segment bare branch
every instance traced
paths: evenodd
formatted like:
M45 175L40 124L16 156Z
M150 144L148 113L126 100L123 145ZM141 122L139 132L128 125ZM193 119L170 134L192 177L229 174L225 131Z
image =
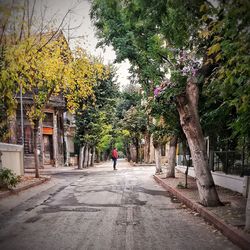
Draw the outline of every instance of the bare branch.
M47 7L45 4L44 8L45 9L41 8L41 13L40 11L41 17L41 26L37 28L39 29L37 30L41 30L39 32L40 37L39 35L39 40L41 40L41 35L43 31L44 27L45 14L47 9Z
M4 34L6 30L9 19L11 14L9 14L2 25L0 39L0 44L2 44L4 36ZM10 12L13 8L14 2L14 0L13 0L10 7ZM2 19L1 21L3 21Z
M56 16L58 12L57 12L48 20L46 25L44 25L45 15L47 8L46 6L44 9L44 10L43 14L41 11L41 26L39 27L35 33L36 34L38 32L40 40L41 40L42 35L45 31L49 25L54 19Z
M157 54L160 56L166 61L173 67L174 67L174 66L169 59L165 56L159 53Z
M55 36L59 31L63 24L67 16L71 11L71 10L70 8L64 16L60 24L55 32L53 32L52 36L47 40L48 41L44 43L38 50L39 51L41 51L43 47L45 47Z
M25 16L26 15L25 8L23 10L23 14L21 28L20 30L19 41L21 41L23 33L24 28Z
M79 36L70 36L69 39L74 39L81 38L85 38L85 36L83 35Z
M29 17L28 15L28 38L30 36L30 32L33 19L35 6L36 4L36 0L34 0L33 6L32 7L31 16ZM28 2L29 4L29 1ZM29 9L29 6L28 7Z
M69 23L68 29L69 30L75 30L79 28L80 28L83 23L82 21L80 24L74 27L69 28L71 27L69 27L70 25Z

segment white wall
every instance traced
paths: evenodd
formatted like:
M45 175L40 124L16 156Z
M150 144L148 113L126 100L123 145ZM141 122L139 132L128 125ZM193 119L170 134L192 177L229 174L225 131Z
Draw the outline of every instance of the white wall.
M222 187L235 191L236 191L242 194L244 193L245 184L244 181L244 177L241 177L233 175L226 174L222 172L212 172L212 174L215 184ZM195 177L194 167L190 167L188 171L188 175L194 177ZM186 166L181 166L179 165L175 168L177 169L184 173L186 169Z
M2 168L7 168L12 170L15 174L19 175L23 175L24 173L24 165L23 150L23 146L21 145L10 144L4 143L0 143L0 151L2 154L1 158L2 164Z

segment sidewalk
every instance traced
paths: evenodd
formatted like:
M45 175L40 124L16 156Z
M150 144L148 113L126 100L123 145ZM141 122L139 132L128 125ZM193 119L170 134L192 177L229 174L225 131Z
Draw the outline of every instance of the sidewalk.
M54 167L51 166L39 169L40 178L35 178L35 169L25 169L25 174L21 178L21 182L17 184L15 188L11 189L11 190L0 188L0 199L6 197L10 195L17 194L22 191L41 184L51 179L51 175L58 173L62 173L79 172L86 171L86 168L82 169L78 169L77 166L64 167Z
M202 206L199 202L199 197L195 179L191 177L188 177L188 188L186 189L184 188L185 180L185 175L177 170L176 178L165 178L165 174L158 175L154 175L155 180L159 183L169 192L180 201L184 204L183 207L188 207L194 210L207 221L212 224L218 229L234 243L243 249L250 249L250 234L244 231L245 221L245 217L246 199L240 194L236 192L217 186L217 191L221 201L224 203L224 206L216 207L206 207Z
M7 197L14 194L18 194L20 192L30 188L34 187L43 183L50 180L52 174L64 172L69 172L76 169L76 167L61 167L57 168L53 167L48 167L40 169L39 170L40 178L35 178L35 169L25 169L25 175L21 177L21 181L12 189L6 189L0 188L0 199L3 198Z
M17 194L22 191L30 188L41 184L45 182L50 180L51 177L49 176L43 176L42 174L40 178L35 178L34 175L26 174L25 175L21 177L21 181L12 189L6 189L0 188L0 199L1 199L14 194Z
M66 166L58 167L46 166L46 167L39 169L39 173L42 175L48 175L58 173L66 172L70 172L76 170L76 171L78 170L80 171L78 168L77 170L77 166L72 166L64 167ZM35 169L33 168L31 169L25 169L25 174L32 174L33 176L33 172L35 175Z

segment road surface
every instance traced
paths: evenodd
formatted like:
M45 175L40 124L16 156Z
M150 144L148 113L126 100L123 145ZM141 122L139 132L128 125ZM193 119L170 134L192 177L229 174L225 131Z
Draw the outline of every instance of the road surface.
M23 192L18 196L13 196L0 201L0 249L5 250L11 249L26 250L49 250L78 249L89 250L93 249L108 250L148 250L162 250L169 249L174 250L239 249L201 218L187 209L183 209L181 204L174 199L159 185L152 178L154 167L132 167L124 161L118 160L117 171L112 170L112 162L108 162L93 168L86 169L81 172L73 171L66 173L55 174L50 182Z

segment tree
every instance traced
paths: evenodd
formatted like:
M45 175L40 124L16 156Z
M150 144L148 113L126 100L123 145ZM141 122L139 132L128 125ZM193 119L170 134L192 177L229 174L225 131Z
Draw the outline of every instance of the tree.
M17 102L17 96L20 90L18 84L7 77L6 72L9 66L6 57L10 50L22 43L22 44L34 42L39 43L39 51L52 40L59 35L59 32L70 10L68 10L57 27L52 27L53 20L45 20L46 8L41 12L41 17L39 20L35 14L35 8L37 1L31 1L25 0L23 1L4 1L0 3L0 60L0 79L1 77L0 86L1 93L0 110L3 115L4 113L4 118L1 122L0 127L2 140L8 140L11 135L8 131L8 122L16 110ZM28 52L28 46L25 51ZM33 45L29 45L31 49Z
M159 40L157 36L152 37L148 40L135 35L135 29L142 33L147 37L147 31L143 29L141 25L133 26L133 20L126 22L126 13L121 12L122 8L121 9L118 1L93 1L92 10L92 18L97 27L99 28L97 34L102 40L100 40L99 44L112 44L116 51L117 56L116 61L121 61L125 59L129 59L131 66L130 71L132 74L131 81L141 85L143 90L144 100L153 96L153 90L155 85L159 84L164 74L164 64L160 67L158 59L155 52L159 46ZM144 135L145 139L144 162L150 162L150 144L151 139L150 130L150 125L152 122L152 118L147 114L147 126ZM105 35L101 31L106 28ZM112 19L108 18L112 15Z
M63 44L57 41L51 43L40 51L38 51L42 43L35 43L35 38L31 38L23 40L16 45L10 46L6 49L5 58L6 64L8 65L2 72L5 77L5 81L10 82L14 85L23 87L24 92L30 92L33 103L30 106L27 112L29 119L32 123L34 132L34 152L36 171L36 177L39 177L38 168L37 137L39 122L43 115L43 110L48 102L52 94L59 94L59 83L64 84L65 78L61 77L65 74L64 60L61 55ZM44 40L40 41L44 43Z
M111 43L118 53L136 61L138 54L145 53L148 60L158 66L164 65L164 60L167 61L172 72L171 82L174 83L169 85L169 97L174 98L180 118L180 123L188 141L196 174L198 187L201 203L207 206L216 206L220 203L208 164L205 147L204 139L199 120L198 107L199 92L196 77L193 73L193 68L189 67L190 76L183 76L185 68L187 62L182 57L182 51L190 51L195 55L193 62L200 58L196 51L199 26L198 21L201 16L199 9L201 5L202 1L196 1L186 4L181 1L170 1L166 3L165 1L136 1L136 0L117 2L119 1L102 1L102 5L98 0L94 2L92 13L101 38L103 43L107 44ZM109 13L112 12L113 19L109 20ZM125 30L129 31L125 37L122 33ZM207 64L199 71L202 72L207 68ZM148 48L149 40L151 42L150 51ZM132 45L126 44L128 38ZM128 48L132 55L128 56ZM113 21L118 23L116 26Z
M78 167L80 168L89 166L89 162L88 158L91 150L93 156L94 153L95 155L95 148L98 143L101 140L100 136L102 132L102 127L104 124L103 119L103 115L92 107L89 107L82 111L83 112L79 111L76 113L76 120L77 132L76 136L78 143L82 149L79 165ZM94 164L93 163L92 161L90 165Z
M208 57L207 62L215 66L212 74L207 76L205 88L203 88L203 94L206 99L206 111L203 116L203 121L209 133L221 138L219 147L225 150L237 150L237 147L247 155L249 144L249 132L250 130L248 121L250 117L249 94L249 58L248 54L249 48L249 40L250 36L248 31L249 23L249 9L250 11L249 1L234 1L220 2L217 8L212 8L208 5L202 5L202 11L203 15L202 22L204 29L199 35L207 42L207 53ZM216 130L212 130L211 122L216 121ZM222 145L225 140L227 145Z
M163 142L169 142L168 162L166 174L166 177L170 177L174 178L175 176L176 157L176 153L177 143L178 139L181 139L182 134L178 116L175 105L171 102L167 102L167 109L166 106L166 98L164 98L164 93L161 93L153 99L150 106L151 108L150 113L160 124L155 127L153 125L153 137L154 133L158 139L158 141Z
M139 106L141 101L141 97L139 91L139 86L134 85L132 84L128 84L128 85L124 87L120 94L118 100L117 98L116 113L115 115L116 119L115 125L116 124L118 125L114 126L118 132L118 137L121 137L122 139L123 144L124 148L124 153L127 157L128 161L132 161L130 149L131 151L131 145L133 144L132 139L133 137L130 130L124 128L123 120L130 108Z
M141 97L139 93L139 87L132 84L128 84L130 85L125 86L121 92L117 101L116 113L116 117L119 119L123 119L126 112L127 111L133 106L135 106L139 105L141 101Z
M1 95L0 102L0 141L8 142L11 132L10 134L8 123L9 117L12 117L15 112L16 106L16 96L19 90L16 86L16 84L11 81L6 81L6 75L4 71L6 67L5 54L7 45L14 42L20 38L17 33L15 40L9 31L9 24L11 19L11 15L12 9L16 10L16 7L13 2L12 4L4 4L0 3L0 21L1 25L0 30L0 91ZM15 25L12 26L15 27Z
M145 113L141 107L140 106L134 107L132 106L125 114L125 115L122 121L121 120L121 125L123 129L128 130L131 137L132 142L134 145L136 149L136 163L138 163L140 159L140 148L141 144L142 134L145 133L146 127L146 117Z
M210 98L208 111L203 117L207 123L208 128L212 121L216 120L216 131L210 129L209 132L217 134L221 131L224 131L218 135L224 139L227 134L227 142L234 142L229 146L235 150L236 145L241 148L242 154L242 164L244 169L244 162L245 158L249 158L250 138L250 129L249 125L250 113L250 102L249 65L250 61L249 52L250 47L249 43L250 35L249 31L250 19L249 15L250 7L249 1L221 1L216 9L212 9L207 5L203 5L203 23L204 29L201 35L208 44L208 48L207 53L212 64L216 65L213 73L207 77L207 87L204 91L204 95ZM245 229L250 231L250 214L249 210L250 204L249 196L246 208L246 224ZM217 96L216 100L213 96ZM221 148L225 145L220 145Z
M32 102L28 109L27 114L33 126L34 134L34 152L36 172L36 177L39 177L39 161L37 151L37 135L40 120L43 118L43 111L50 99L52 95L64 94L67 100L67 106L69 110L74 111L79 106L79 99L84 99L92 94L92 87L97 78L105 77L104 68L102 64L91 59L87 55L82 49L78 48L74 54L70 52L65 41L62 37L58 37L50 42L45 46L41 48L45 42L46 37L37 42L36 37L30 37L21 41L17 44L7 48L5 54L5 61L8 66L2 71L6 81L12 82L15 84L23 87L23 91L31 94Z
M79 165L80 169L83 165L83 167L88 166L88 160L85 165L84 155L88 156L88 152L85 154L84 152L89 151L91 148L92 156L97 148L98 159L100 153L110 150L111 145L110 144L112 139L110 126L112 126L114 117L114 110L115 100L118 91L114 76L115 72L110 66L106 66L107 75L105 79L98 79L93 86L93 95L86 99L81 101L82 105L84 109L81 108L77 109L76 115L77 135L76 133L77 142L83 151L82 153L83 157L82 157ZM107 149L107 144L109 146Z
M37 136L39 123L43 116L43 111L53 95L64 94L67 100L67 106L72 112L79 107L79 99L84 99L92 94L92 88L97 78L102 79L107 76L102 63L89 57L82 49L78 48L72 54L60 29L66 17L70 10L66 13L58 27L53 30L48 22L46 25L43 14L41 21L35 29L34 11L36 2L35 0L31 7L28 0L17 6L13 0L11 6L7 6L7 11L3 12L7 15L0 16L3 20L0 36L1 42L1 75L0 73L1 83L0 88L3 92L4 105L0 106L9 114L14 111L17 103L15 98L9 98L15 96L21 86L23 91L31 96L32 100L27 110L27 115L33 127L34 137L34 153L36 173L36 177L39 177L39 160L37 152ZM6 8L1 5L1 11Z

